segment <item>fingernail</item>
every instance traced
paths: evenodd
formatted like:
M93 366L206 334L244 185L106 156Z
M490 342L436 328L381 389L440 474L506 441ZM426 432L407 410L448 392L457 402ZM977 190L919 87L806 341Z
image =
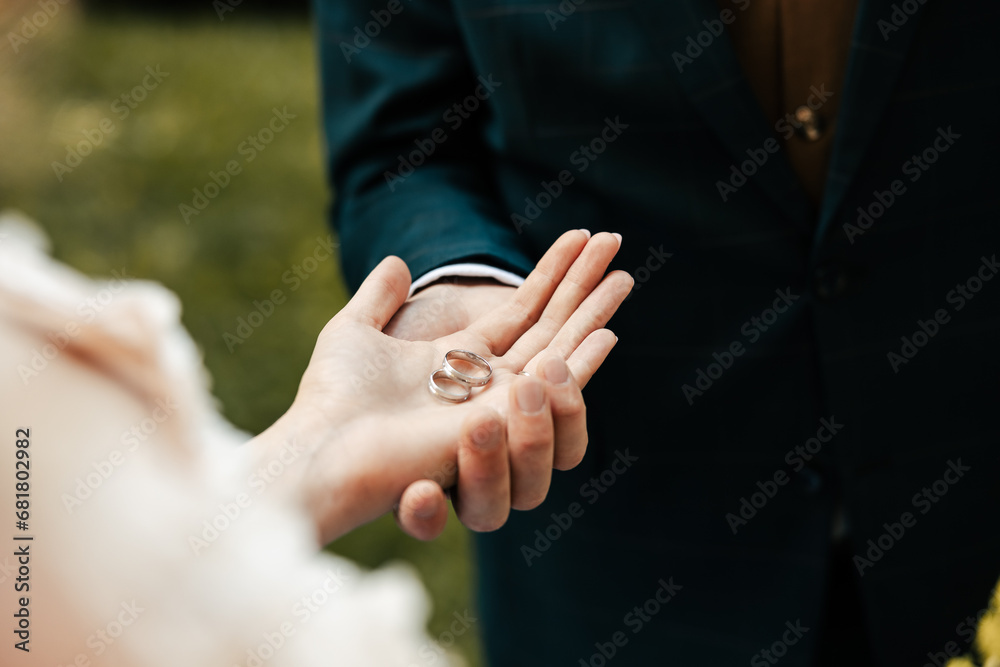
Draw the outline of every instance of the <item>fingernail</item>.
M612 233L612 235L618 240L618 244L620 248L622 241L622 235L619 233Z
M589 240L590 237L591 239L592 234L591 233L588 229L579 229L584 233L585 233Z
M521 411L526 414L534 414L540 412L544 404L544 392L542 384L537 381L527 381L519 384L516 390L516 394L518 406Z
M544 370L544 374L546 379L554 384L559 385L565 383L569 378L567 366L564 361L558 358L551 358L545 361Z

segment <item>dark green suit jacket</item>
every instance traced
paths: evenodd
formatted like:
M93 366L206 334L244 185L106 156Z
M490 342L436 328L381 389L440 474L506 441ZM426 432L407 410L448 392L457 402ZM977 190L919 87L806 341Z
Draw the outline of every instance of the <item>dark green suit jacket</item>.
M812 664L837 507L862 581L865 618L881 665L922 665L933 654L970 647L967 619L983 609L1000 570L996 509L1000 507L1000 280L995 280L1000 243L999 4L987 2L861 0L840 107L836 142L822 204L811 207L775 139L785 130L757 106L726 35L710 30L720 10L712 0L639 0L544 3L510 0L318 0L317 9L333 207L347 278L355 286L384 255L401 255L416 276L448 263L476 260L525 274L558 234L573 227L622 232L625 243L615 265L636 275L636 290L611 323L621 342L587 391L592 444L581 467L555 476L551 494L540 510L515 514L505 529L477 538L482 626L493 665L600 665L614 652L613 665L772 663L761 651L789 666Z

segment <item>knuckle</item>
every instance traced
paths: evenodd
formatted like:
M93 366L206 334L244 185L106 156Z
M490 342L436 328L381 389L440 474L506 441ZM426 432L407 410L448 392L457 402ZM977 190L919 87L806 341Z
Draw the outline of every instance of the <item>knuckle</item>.
M552 267L545 263L540 263L535 268L533 272L539 282L544 282L544 289L553 289L558 285L558 281L552 270Z
M577 289L584 289L588 280L588 275L589 269L585 268L579 268L574 265L567 273L565 279L571 286Z
M523 440L516 443L512 448L512 454L518 458L525 458L534 459L537 457L551 456L551 451L553 447L553 443L551 437L542 438L536 437Z
M535 325L533 333L537 332L538 340L552 341L557 336L564 325L556 316L549 314L543 314Z
M502 442L504 435L504 424L498 414L494 412L485 412L468 422L462 434L462 444L472 453L480 453L487 454L496 450L497 446Z
M526 328L532 325L538 320L538 316L529 305L519 298L514 298L510 304L510 308L513 320L522 328Z
M503 476L504 471L485 466L475 466L470 469L460 472L460 483L463 485L481 492L488 487L496 483Z
M578 391L567 392L557 400L553 402L553 411L558 417L586 418L587 408L581 393Z

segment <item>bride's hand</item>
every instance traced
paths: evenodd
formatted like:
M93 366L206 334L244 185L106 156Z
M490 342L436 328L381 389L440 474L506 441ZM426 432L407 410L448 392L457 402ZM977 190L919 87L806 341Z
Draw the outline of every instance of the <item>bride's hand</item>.
M388 257L370 274L351 301L323 328L291 410L250 445L255 456L266 457L292 438L306 450L305 463L291 482L314 518L323 544L396 507L398 520L408 533L427 540L441 533L447 515L443 489L455 485L453 497L460 520L474 530L493 530L504 523L510 509L530 509L541 503L548 490L552 468L569 469L581 461L587 442L584 404L580 392L618 339L603 327L631 289L632 278L620 270L602 277L620 244L619 236L603 233L593 236L578 230L560 236L509 301L463 330L430 342L397 340L380 332L404 302L410 285L409 271L399 258ZM428 378L451 349L473 350L493 366L493 379L462 404L447 403L429 393Z

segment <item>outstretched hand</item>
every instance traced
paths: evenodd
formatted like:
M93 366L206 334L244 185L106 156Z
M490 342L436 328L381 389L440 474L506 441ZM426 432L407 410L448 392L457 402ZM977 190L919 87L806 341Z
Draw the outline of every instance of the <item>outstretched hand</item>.
M461 330L431 341L400 341L381 332L405 301L410 283L409 271L399 258L388 257L369 275L353 299L323 329L291 410L255 440L250 451L264 457L292 437L309 452L293 486L315 520L323 544L397 507L398 522L412 535L428 540L441 532L446 518L445 488L454 487L453 498L460 521L475 530L493 530L505 522L510 509L531 509L541 503L548 491L552 468L569 469L581 461L587 445L585 410L581 391L618 340L604 326L631 289L632 278L619 270L603 276L620 243L620 236L603 233L593 236L578 230L561 235L509 300ZM461 404L446 403L429 393L426 380L450 349L466 349L485 357L494 368L492 381Z

